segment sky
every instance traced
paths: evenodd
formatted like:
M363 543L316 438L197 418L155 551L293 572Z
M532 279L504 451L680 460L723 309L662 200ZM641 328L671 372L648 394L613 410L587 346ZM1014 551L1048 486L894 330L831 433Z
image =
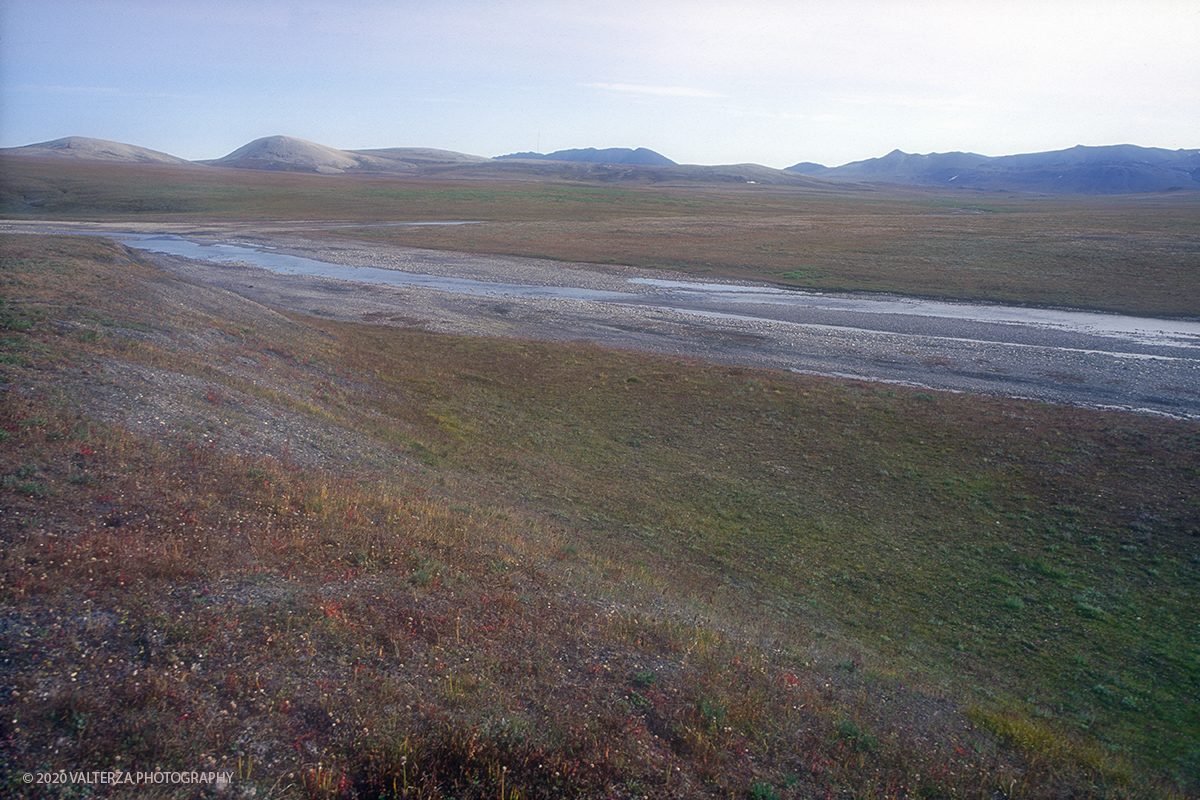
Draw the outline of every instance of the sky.
M1176 149L1200 147L1200 6L1196 0L747 0L740 2L654 0L0 0L0 148L80 135L134 144L189 159L218 158L259 137L283 134L341 149L432 147L485 156L589 147L647 147L683 164L757 163L782 168L805 160L833 166L901 150L912 153L966 151L992 156L1119 143Z

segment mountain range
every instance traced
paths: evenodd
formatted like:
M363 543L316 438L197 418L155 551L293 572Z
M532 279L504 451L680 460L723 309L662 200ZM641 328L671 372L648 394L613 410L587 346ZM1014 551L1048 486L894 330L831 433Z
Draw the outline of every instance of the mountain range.
M752 164L712 166L678 164L646 148L563 151L559 154L515 154L506 157L490 158L437 149L408 147L356 150L341 150L288 136L268 136L253 141L220 158L190 162L152 150L101 140L76 137L0 150L0 158L70 158L110 161L119 160L115 154L124 153L127 162L328 174L394 175L408 177L512 180L558 180L592 182L763 184L829 189L831 183L800 174Z
M1116 194L1200 189L1200 150L1170 150L1129 145L1079 146L1064 150L994 157L964 152L911 154L896 150L884 156L832 167L804 161L782 170L754 164L717 165L681 165L648 148L572 149L547 154L524 152L491 158L438 149L405 147L356 150L342 150L287 136L268 136L253 141L218 159L190 161L144 147L83 137L71 137L19 147L0 149L0 157L68 159L199 168L227 168L331 174L389 174L397 176L521 180L526 179L608 182L757 184L831 189L837 187L867 189L876 184L1052 194Z
M1129 145L1098 146L1078 146L1064 150L994 157L962 152L910 154L895 150L883 157L859 161L832 168L804 161L785 170L827 179L937 187L1064 194L1113 194L1200 189L1200 150L1170 150Z

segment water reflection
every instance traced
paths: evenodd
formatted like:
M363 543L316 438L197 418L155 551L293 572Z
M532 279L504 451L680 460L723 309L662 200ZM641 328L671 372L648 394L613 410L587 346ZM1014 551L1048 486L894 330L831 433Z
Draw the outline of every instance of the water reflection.
M244 263L281 273L407 287L431 289L460 294L535 299L559 299L617 302L630 298L626 293L578 288L492 282L408 272L374 267L341 265L278 252L266 246L241 243L191 240L173 236L147 236L143 237L123 237L118 240L130 247L217 263Z

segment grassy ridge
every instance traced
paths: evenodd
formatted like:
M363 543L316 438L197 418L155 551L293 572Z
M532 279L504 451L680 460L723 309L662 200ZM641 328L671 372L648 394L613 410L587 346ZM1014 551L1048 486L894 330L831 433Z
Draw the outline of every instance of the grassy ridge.
M0 166L0 208L12 216L173 220L404 221L477 220L485 225L345 230L341 234L423 247L674 269L712 277L765 280L803 288L892 292L957 299L1079 307L1155 316L1200 316L1200 199L1185 193L1167 196L1057 198L988 194L843 190L817 191L768 188L609 186L532 182L443 181L96 164L66 164L9 159Z
M574 345L483 340L269 315L166 276L104 241L11 237L4 251L2 487L5 787L19 793L21 770L221 767L268 796L527 797L595 796L930 797L1185 796L1200 783L1199 634L1195 626L1200 428L1184 423L735 369ZM186 424L134 430L136 404L159 410L153 385L187 385L171 399ZM301 454L295 429L270 435L284 418L343 432L343 449ZM124 425L96 418L105 391L140 393ZM118 365L154 379L114 388Z

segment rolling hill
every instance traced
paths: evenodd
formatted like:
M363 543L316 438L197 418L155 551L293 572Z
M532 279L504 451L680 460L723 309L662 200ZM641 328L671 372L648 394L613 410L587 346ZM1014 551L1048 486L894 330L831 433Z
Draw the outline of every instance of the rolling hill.
M287 136L270 136L255 140L221 158L202 162L208 165L244 169L277 170L338 174L348 172L394 172L414 174L427 167L468 163L487 162L486 158L430 148L392 148L346 151Z
M620 165L673 166L676 162L650 149L640 147L635 149L629 148L610 148L602 149L590 148L561 150L546 154L530 152L523 152L497 156L496 159L516 159L596 163Z
M189 161L166 153L133 145L92 138L73 136L19 147L0 149L0 155L29 158L46 158L153 164L174 164L183 166L192 165Z
M831 184L803 175L754 164L717 165L680 165L649 149L612 148L607 150L584 149L541 156L537 154L516 154L495 159L434 148L406 147L353 150L342 150L297 138L277 135L256 139L222 157L191 162L165 154L151 160L152 150L75 136L59 142L73 142L70 155L81 160L140 163L154 160L165 165L336 175L355 174L449 179L671 184L715 183L720 184L754 184L826 188ZM0 158L36 158L62 155L56 142L0 150Z
M284 136L270 136L255 140L220 158L203 162L213 166L271 170L308 171L327 173L339 173L363 168L366 162L360 157L356 158L354 154L311 142Z
M1130 145L1078 146L1065 150L994 157L968 152L910 154L897 149L884 156L831 167L806 161L781 170L755 164L707 165L679 164L648 148L572 149L545 154L522 152L492 158L433 148L409 147L345 150L278 134L254 140L220 158L192 161L139 146L83 137L72 137L0 150L0 158L32 158L325 174L372 174L445 179L549 181L666 184L756 184L824 189L873 184L1049 194L1107 195L1200 189L1200 150L1171 150Z

